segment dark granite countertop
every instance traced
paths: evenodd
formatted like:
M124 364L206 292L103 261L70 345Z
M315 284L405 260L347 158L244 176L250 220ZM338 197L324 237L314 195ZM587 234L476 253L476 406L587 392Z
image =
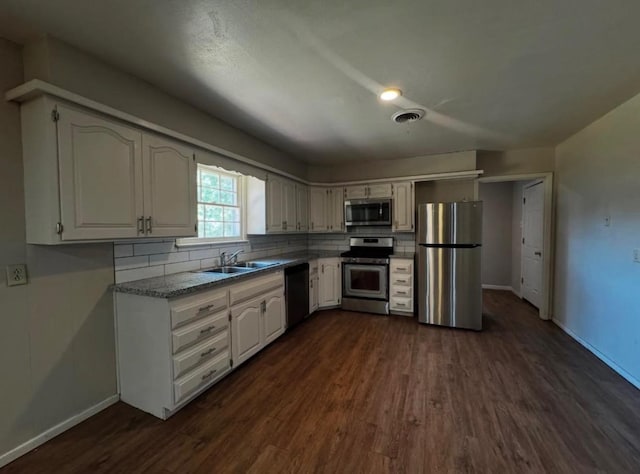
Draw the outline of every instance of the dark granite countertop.
M289 254L252 260L262 262L273 262L273 265L242 273L225 274L221 273L200 272L196 271L179 273L116 284L110 288L115 292L126 293L159 298L173 298L237 282L260 275L280 270L291 266L318 258L328 258L339 257L340 251L324 251L323 250Z

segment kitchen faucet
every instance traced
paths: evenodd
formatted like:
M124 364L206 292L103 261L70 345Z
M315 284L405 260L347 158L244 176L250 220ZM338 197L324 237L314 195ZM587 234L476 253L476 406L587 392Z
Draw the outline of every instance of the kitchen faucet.
M227 253L225 252L221 252L220 257L220 262L221 266L226 266L237 262L237 255L244 251L241 249L234 252L229 256L227 258Z

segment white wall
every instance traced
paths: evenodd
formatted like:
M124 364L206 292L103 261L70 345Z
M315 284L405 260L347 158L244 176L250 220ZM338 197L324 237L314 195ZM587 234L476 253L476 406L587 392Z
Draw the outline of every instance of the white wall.
M486 151L482 150L477 152L477 169L485 171L482 176L486 177L491 176L498 176L540 173L553 171L555 151L553 147L541 147L499 151Z
M510 182L479 184L479 198L483 203L483 232L482 255L482 284L509 288L512 284L512 238L513 216L513 193L514 183Z
M557 147L556 154L557 214L556 232L554 319L574 335L624 373L640 387L640 264L632 262L632 251L640 245L640 94L593 123ZM611 215L611 227L604 227L604 217Z
M25 230L19 106L1 100L0 105L0 270L0 387L0 465L9 460L4 454L62 422L116 394L116 384L112 297L108 287L113 281L112 244L99 244L52 247L25 245ZM4 91L22 83L21 47L0 38L0 90ZM4 265L25 262L28 267L29 284L25 286L6 287Z

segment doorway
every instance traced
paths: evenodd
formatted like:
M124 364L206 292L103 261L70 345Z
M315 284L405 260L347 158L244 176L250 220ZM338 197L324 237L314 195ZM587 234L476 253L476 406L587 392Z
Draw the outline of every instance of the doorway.
M484 201L482 275L484 288L510 291L530 303L539 310L539 316L543 319L550 319L551 297L551 241L552 177L551 173L536 175L525 175L478 178L478 199Z

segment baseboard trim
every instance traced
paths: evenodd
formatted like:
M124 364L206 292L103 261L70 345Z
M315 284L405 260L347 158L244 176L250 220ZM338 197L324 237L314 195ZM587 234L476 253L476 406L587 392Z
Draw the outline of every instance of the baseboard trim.
M510 291L514 292L513 291L512 287L507 285L498 285L482 284L482 288L484 289L495 290Z
M621 367L585 340L576 334L562 323L554 318L550 319L561 329L602 361L613 370L630 383L640 390L640 381L634 377Z
M8 464L23 455L36 448L58 435L117 402L120 397L116 394L83 411L56 425L22 444L3 454L0 454L0 468Z

